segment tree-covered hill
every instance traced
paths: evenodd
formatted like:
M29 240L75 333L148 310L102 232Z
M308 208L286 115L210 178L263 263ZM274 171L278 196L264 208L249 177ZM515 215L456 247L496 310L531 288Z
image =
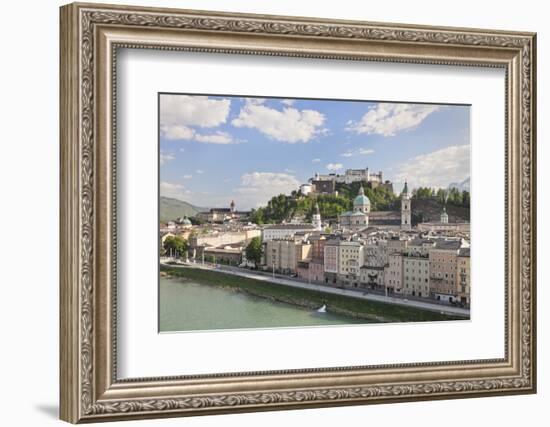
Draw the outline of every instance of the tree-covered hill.
M336 184L338 195L328 195L304 196L294 190L290 195L280 194L272 198L265 207L252 210L250 220L258 224L277 223L290 220L295 217L301 217L306 221L310 221L315 208L315 203L319 204L320 212L323 219L336 219L338 215L353 208L353 200L358 195L360 186L363 185L365 192L371 203L371 211L399 211L401 206L400 196L395 194L386 187L373 188L366 183L357 182L350 184ZM413 224L429 221L439 221L442 210L445 204L450 222L470 221L470 195L468 191L461 191L455 188L448 190L437 190L429 188L419 188L412 191L412 218Z
M457 222L470 221L470 192L456 188L452 188L447 190L440 189L436 190L431 188L422 187L413 190L411 207L412 209L412 220L413 224L420 222L439 221L444 205L449 218L449 222Z
M303 196L294 191L289 195L281 194L272 198L265 207L252 210L251 215L251 221L259 224L270 223L278 223L284 220L288 221L295 217L303 217L306 221L310 220L315 208L315 204L318 203L322 218L327 219L335 219L340 214L353 208L353 200L358 194L361 183L354 183L352 184L337 184L338 195L329 195ZM365 182L365 193L371 202L371 210L389 210L397 208L399 203L398 199L391 191L381 187L373 189L368 187Z

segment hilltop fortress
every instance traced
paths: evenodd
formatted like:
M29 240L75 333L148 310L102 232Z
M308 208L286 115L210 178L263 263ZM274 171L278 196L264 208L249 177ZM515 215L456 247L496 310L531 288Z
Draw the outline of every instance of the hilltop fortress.
M308 183L300 185L300 191L303 195L314 194L327 194L338 195L336 184L351 184L357 182L361 182L365 183L372 188L385 187L388 191L393 192L393 186L390 180L383 181L383 171L373 172L369 171L369 167L364 169L347 169L344 174L336 174L334 173L322 175L316 172L313 178L309 178Z

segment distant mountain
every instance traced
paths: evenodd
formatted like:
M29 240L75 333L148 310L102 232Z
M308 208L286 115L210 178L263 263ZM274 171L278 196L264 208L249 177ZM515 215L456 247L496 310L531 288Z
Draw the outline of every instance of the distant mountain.
M459 190L460 191L470 191L470 176L463 181L458 183L453 183L449 184L448 188L450 189L455 188Z
M180 217L193 217L199 212L208 210L208 208L198 207L191 204L187 202L177 199L160 196L160 221L167 222L165 221L174 220Z

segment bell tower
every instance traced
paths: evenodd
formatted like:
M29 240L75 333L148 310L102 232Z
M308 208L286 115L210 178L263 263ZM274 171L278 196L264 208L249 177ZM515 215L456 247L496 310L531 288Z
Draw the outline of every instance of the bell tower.
M319 206L316 202L314 213L312 216L312 224L318 232L322 230L322 221Z
M401 194L401 229L406 230L411 230L411 197L408 188L407 182L406 181L403 190Z

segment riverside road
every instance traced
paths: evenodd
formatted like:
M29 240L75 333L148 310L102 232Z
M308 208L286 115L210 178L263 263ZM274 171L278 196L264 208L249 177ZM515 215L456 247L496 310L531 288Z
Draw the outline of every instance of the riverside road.
M184 265L161 263L161 265L172 268L194 268L220 272L270 283L273 283L296 288L306 289L331 294L341 295L349 297L416 308L424 310L463 317L470 317L470 311L464 308L423 301L408 299L394 297L365 292L364 290L358 291L350 289L335 288L321 285L313 284L291 279L277 275L259 273L232 266L191 263Z

